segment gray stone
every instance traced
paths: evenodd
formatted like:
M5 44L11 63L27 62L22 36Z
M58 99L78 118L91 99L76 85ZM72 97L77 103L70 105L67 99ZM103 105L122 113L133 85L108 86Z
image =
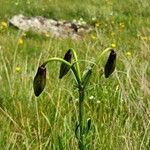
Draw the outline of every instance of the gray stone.
M74 39L79 39L83 37L93 29L89 26L88 26L86 22L82 20L83 21L78 20L78 21L75 20L71 21L64 21L66 20L60 21L62 20L57 21L53 19L48 19L41 16L33 17L27 17L23 15L20 14L20 15L13 16L10 20L9 18L9 23L14 26L21 30L26 31L31 31L40 33L44 33L51 34L51 36L59 37L63 38L67 38L68 37Z

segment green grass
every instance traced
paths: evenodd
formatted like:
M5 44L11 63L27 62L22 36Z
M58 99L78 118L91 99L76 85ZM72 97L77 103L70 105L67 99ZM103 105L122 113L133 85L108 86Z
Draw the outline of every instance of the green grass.
M0 111L0 149L60 149L59 143L61 143L64 149L77 149L77 143L74 133L77 116L77 107L78 103L76 100L78 97L77 92L74 87L72 75L69 74L60 81L58 78L60 64L54 62L48 65L48 72L46 89L39 98L35 98L33 91L32 84L38 65L47 59L55 56L62 57L68 48L74 48L77 52L80 59L86 59L90 60L96 58L99 53L106 48L111 46L112 43L116 44L117 58L117 67L115 72L108 80L100 75L107 56L103 58L94 71L86 92L84 105L85 107L85 114L84 119L91 117L92 123L92 127L86 139L87 145L86 149L95 150L127 150L139 150L148 150L150 146L150 67L149 63L150 57L150 12L149 8L150 4L150 0L128 0L124 1L112 0L102 1L96 0L88 0L85 2L78 0L74 1L66 0L57 0L53 1L47 0L31 0L29 5L26 1L18 1L18 5L15 0L0 0L0 21L4 21L14 15L21 13L28 16L35 16L40 15L50 18L71 20L82 18L90 24L93 25L92 17L96 17L100 25L93 34L96 38L92 40L91 35L83 40L74 41L70 39L63 39L49 38L32 33L27 33L23 45L18 45L18 40L22 35L21 31L9 28L4 31L0 31ZM82 71L86 67L87 63L81 63ZM20 67L21 70L17 72L15 67ZM131 56L127 56L127 51L131 52ZM124 28L119 24L124 23ZM89 98L94 95L94 100Z

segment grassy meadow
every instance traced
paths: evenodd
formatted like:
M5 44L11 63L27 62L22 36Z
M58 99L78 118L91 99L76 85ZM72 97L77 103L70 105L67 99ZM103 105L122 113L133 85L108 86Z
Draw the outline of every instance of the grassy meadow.
M78 0L74 1L68 0L0 0L0 95L0 149L5 150L32 150L36 149L45 150L76 150L78 149L74 131L78 113L78 94L74 84L74 80L70 72L61 80L58 79L59 73L60 63L54 62L48 65L47 76L47 82L45 90L38 98L34 96L33 87L33 79L36 73L38 65L49 58L54 57L63 57L65 52L70 48L74 48L77 52L79 59L94 60L106 47L113 47L117 53L117 64L115 72L107 79L101 74L108 55L106 54L102 59L100 63L96 66L86 90L84 105L84 121L90 117L92 121L91 129L88 135L85 139L86 149L93 150L146 150L150 149L150 8L150 0L88 0L84 1ZM43 16L49 18L71 20L75 19L78 20L81 18L94 28L94 31L82 40L62 39L31 32L24 33L7 25L7 19L18 14L22 14L26 16ZM82 72L89 64L86 62L80 62Z

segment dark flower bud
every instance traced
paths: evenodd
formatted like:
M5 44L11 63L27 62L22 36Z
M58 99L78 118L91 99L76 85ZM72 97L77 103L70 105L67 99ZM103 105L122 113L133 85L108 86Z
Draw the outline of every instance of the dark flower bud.
M112 74L115 69L116 61L116 54L114 50L112 49L109 56L105 66L104 69L105 78L107 78Z
M59 78L60 79L67 74L70 69L70 67L64 63L62 63L60 67L60 71ZM72 56L70 48L66 53L64 57L64 60L69 61L67 62L71 63L71 58Z
M41 94L45 87L46 83L46 70L45 66L41 66L43 65L39 66L38 70L35 76L33 83L34 92L36 96L39 96Z

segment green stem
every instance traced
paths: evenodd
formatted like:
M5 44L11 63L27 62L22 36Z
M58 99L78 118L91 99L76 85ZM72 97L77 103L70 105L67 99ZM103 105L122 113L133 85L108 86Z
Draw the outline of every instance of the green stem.
M96 62L96 64L99 64L99 62L104 54L111 50L113 48L107 48L102 52L101 53L97 59Z
M84 131L83 126L83 121L84 109L83 105L84 95L84 89L82 85L82 83L83 82L79 82L79 90L78 88L79 92L79 114L78 118L79 122L79 137L78 142L79 150L83 150L84 148L84 136L82 135L84 135L83 131L84 133L83 129ZM100 63L99 62L101 58L106 52L110 51L111 48L106 48L100 55L96 61L96 63ZM78 59L76 58L75 57L76 63L75 61L77 69L77 73L80 73L80 70L78 69L81 69L77 67L79 67L78 63ZM81 81L80 74L77 74L78 78L79 76L80 81Z
M79 74L78 70L75 69L74 65L73 65L65 60L61 58L56 57L52 57L54 58L51 58L44 62L42 65L44 68L49 62L54 61L58 61L64 63L70 67L75 77L75 79L78 85L81 83L81 78L79 76L80 72Z
M83 130L83 114L84 110L83 107L84 93L84 89L81 85L79 88L79 119L78 117L79 121L79 138L78 142L79 150L83 150L84 148L84 142L83 133L84 135Z
M61 58L56 57L52 57L54 58L51 58L46 61L42 64L42 66L46 66L47 64L48 63L52 61L57 61L62 62L69 66L70 68L72 65L72 64Z
M82 85L80 72L80 68L78 62L77 56L75 51L73 50L71 51L73 51L76 63L76 67L70 63L68 62L63 59L55 57L48 60L41 65L44 67L48 64L46 63L48 63L52 61L58 61L64 63L69 66L73 73L75 77L75 79L78 85L79 97L79 114L78 118L79 124L79 137L78 142L79 150L83 150L84 148L84 142L83 133L84 135L83 130L83 107L84 93L84 89Z
M78 74L78 76L81 82L81 74L79 65L77 55L75 50L73 49L70 50L74 53L73 54L75 59L77 72Z

